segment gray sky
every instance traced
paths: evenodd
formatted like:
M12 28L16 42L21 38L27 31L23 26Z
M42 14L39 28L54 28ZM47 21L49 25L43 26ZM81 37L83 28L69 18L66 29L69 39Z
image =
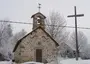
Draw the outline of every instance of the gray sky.
M41 11L46 17L49 13L49 12L53 11L57 11L57 12L61 13L62 17L63 15L66 21L67 21L67 25L74 26L74 18L67 18L68 15L74 14L74 6L77 6L77 13L82 14L83 12L84 16L85 17L79 18L78 19L78 26L81 27L90 27L90 18L89 20L90 14L90 6L89 8L90 4L90 0L0 0L0 20L7 19L14 21L27 22L28 22L32 23L31 16L32 15L36 13L37 11L38 13L38 9L37 6L38 8L38 3L39 3L43 4L41 5L42 9L41 7ZM13 26L14 32L18 32L22 29L24 29L29 32L31 31L32 27L31 25L27 25L13 24ZM87 37L90 43L89 37L90 39L90 34L89 36L90 30L82 29L77 29L83 31ZM74 31L74 29L67 29L70 30Z

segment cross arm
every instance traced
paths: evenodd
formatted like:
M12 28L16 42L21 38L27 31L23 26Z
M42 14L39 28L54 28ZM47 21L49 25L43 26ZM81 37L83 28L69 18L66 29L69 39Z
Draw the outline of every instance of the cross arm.
M74 16L79 17L84 16L84 14L79 14L75 15L70 15L66 17L76 17Z

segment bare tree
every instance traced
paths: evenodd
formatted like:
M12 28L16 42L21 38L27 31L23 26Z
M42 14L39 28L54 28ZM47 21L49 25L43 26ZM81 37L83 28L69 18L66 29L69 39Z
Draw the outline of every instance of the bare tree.
M65 42L66 42L68 34L67 34L65 26L66 26L66 22L64 18L59 14L61 13L55 12L51 12L49 16L49 18L48 16L45 23L46 25L46 31L50 34L52 38L56 40L59 44Z
M10 24L6 22L2 22L6 20L0 20L1 21L0 24L0 54L4 55L3 56L3 58L8 59L9 56L8 55L9 49L7 48L11 47L7 44L9 44L9 40L12 36L12 29Z
M23 37L25 36L26 32L23 28L21 31L12 36L13 37L9 40L10 42L12 52L14 48L18 40L19 40Z
M87 45L87 39L85 35L82 31L78 31L78 46L79 52L82 52ZM74 48L76 48L76 39L75 41L76 37L75 39L75 33L74 31L71 35L71 43Z
M68 34L69 34L66 30L65 25L66 27L66 22L63 16L61 16L61 14L57 12L51 12L49 16L47 18L45 24L46 28L45 26L46 31L50 34L52 38L56 40L56 43L57 41L59 45L56 59L57 60L57 58L63 55L64 55L65 52L63 51L65 51L67 47L62 45L64 43L65 45L68 40ZM64 49L64 47L65 47L65 48ZM59 61L57 61L57 62L58 62Z

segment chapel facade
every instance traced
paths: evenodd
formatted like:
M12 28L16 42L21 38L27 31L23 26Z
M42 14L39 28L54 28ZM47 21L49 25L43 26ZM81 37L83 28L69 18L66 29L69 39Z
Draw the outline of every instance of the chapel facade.
M17 42L13 51L14 53L14 58L15 62L19 63L31 61L42 62L50 62L55 60L56 58L57 52L57 48L59 45L45 30L45 22L44 21L46 17L41 13L39 12L37 13L31 16L33 17L30 18L33 18L33 29L32 27L33 30L29 33L23 37Z

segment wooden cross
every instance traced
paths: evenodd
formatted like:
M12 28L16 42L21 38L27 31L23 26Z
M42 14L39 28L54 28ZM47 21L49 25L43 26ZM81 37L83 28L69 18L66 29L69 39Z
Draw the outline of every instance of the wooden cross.
M40 13L41 6L40 8L41 4L39 3L38 2L39 7L38 8Z
M75 9L74 13L75 11L75 15L70 15L66 17L75 17L75 33L76 37L75 35L76 41L76 60L78 60L79 54L78 44L78 40L77 29L77 17L80 17L85 15L83 14L77 14L76 10L76 6L74 6L74 11Z

